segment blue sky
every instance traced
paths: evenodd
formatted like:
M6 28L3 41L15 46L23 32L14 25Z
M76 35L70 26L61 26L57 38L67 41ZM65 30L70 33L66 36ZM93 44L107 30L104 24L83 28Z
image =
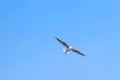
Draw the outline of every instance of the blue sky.
M1 0L0 3L0 61L0 80L120 80L120 4L120 0L17 0ZM64 47L56 41L54 37L57 37L67 42L71 45L74 46L82 52L88 56L85 57L71 53L67 55L64 54L62 50Z

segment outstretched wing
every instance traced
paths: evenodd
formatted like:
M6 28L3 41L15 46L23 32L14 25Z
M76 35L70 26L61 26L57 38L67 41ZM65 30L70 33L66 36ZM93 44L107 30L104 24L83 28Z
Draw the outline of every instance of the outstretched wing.
M79 54L83 56L86 56L84 54L79 51L75 49L72 50L72 51Z
M62 45L68 48L69 48L68 44L61 40L55 37Z

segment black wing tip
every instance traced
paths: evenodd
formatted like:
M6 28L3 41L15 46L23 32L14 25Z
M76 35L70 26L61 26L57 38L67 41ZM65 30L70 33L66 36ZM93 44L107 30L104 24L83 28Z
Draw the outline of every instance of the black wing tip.
M82 54L82 56L87 56L83 54Z
M56 36L55 39L58 39Z
M82 56L87 56L85 54L81 53Z
M61 41L59 38L55 37L55 39L58 39L56 40Z

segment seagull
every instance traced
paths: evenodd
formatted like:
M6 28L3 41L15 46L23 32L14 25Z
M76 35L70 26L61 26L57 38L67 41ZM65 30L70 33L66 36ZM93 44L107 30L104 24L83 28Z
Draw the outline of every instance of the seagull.
M77 50L72 46L70 46L65 42L56 37L55 37L57 40L58 41L64 46L67 48L62 50L64 51L65 55L66 54L71 51L72 51L80 55L85 56L84 54Z

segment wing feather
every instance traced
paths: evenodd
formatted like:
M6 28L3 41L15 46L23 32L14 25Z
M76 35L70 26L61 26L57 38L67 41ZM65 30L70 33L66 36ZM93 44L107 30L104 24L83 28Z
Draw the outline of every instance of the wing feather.
M58 38L56 38L62 45L68 48L69 48L69 45L67 43L63 41Z
M72 50L72 51L83 56L86 56L84 54L79 51L75 49Z

